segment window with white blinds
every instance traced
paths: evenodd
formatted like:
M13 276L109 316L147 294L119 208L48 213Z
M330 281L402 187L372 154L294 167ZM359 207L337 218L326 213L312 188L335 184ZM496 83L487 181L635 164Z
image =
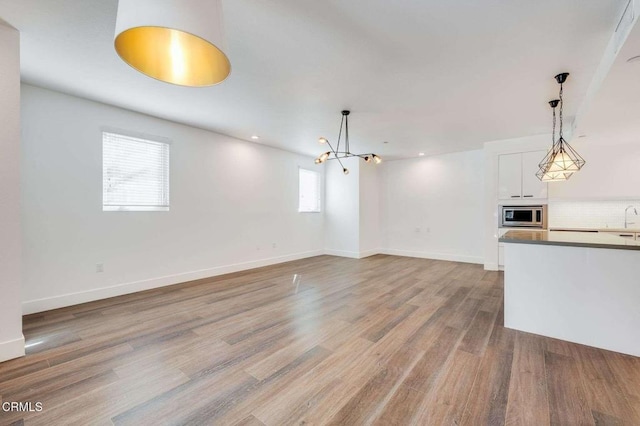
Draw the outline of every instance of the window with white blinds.
M170 147L168 143L108 132L103 132L103 211L169 211L169 161Z
M299 171L299 212L321 212L321 184L320 173L300 168Z

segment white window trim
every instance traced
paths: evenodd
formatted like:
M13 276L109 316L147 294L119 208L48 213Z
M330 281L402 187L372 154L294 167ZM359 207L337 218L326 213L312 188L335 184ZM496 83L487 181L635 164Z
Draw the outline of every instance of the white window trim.
M322 213L323 201L323 195L322 191L323 187L322 180L322 173L303 167L298 167L298 213ZM318 206L318 210L300 210L300 170L303 170L309 172L316 173L318 176L318 199L319 197Z
M170 211L170 206L115 206L103 205L103 211L107 212L113 212L117 211L122 212L135 212L156 211Z
M104 134L108 133L145 140L147 141L165 144L169 146L169 187L167 188L168 194L170 194L171 178L170 180L171 166L170 156L172 141L169 139L161 136L153 135L107 126L100 127L100 139L102 147L102 152L104 152ZM105 205L103 197L102 212L166 212L170 211L170 195L168 196L168 206L151 206L147 205L141 206L130 205L126 206L114 205ZM102 156L103 178L104 180L104 159Z

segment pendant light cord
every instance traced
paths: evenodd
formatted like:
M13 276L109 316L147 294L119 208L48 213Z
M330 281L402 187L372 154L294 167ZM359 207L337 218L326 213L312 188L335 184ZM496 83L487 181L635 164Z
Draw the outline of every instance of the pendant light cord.
M554 107L552 108L553 112L553 121L552 140L552 148L553 150L553 145L555 145L555 140L556 122L556 107Z
M541 181L562 181L567 180L572 176L574 172L578 171L584 166L585 162L583 158L564 140L563 129L564 131L564 112L563 85L570 73L562 73L555 76L557 83L560 84L559 94L559 98L549 101L553 112L552 148L547 153L539 165L539 169L536 175ZM557 125L559 128L559 138L555 142L555 133ZM556 107L560 107L558 116L560 121L558 126L557 122Z
M560 122L559 129L559 135L560 143L564 142L563 141L563 85L564 84L560 83L560 88L559 97L560 103L559 118ZM554 120L555 118L555 108L554 110ZM555 127L555 123L554 121L554 125Z

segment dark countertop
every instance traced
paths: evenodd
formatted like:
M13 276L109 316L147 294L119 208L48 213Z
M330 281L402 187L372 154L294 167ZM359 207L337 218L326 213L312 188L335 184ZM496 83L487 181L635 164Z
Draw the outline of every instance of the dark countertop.
M550 231L560 231L567 232L565 231L582 232L599 232L622 233L640 233L640 228L565 228L560 227L556 228L551 228Z
M534 231L523 231L511 230L499 239L499 242L506 243L532 244L577 247L583 247L613 249L640 250L640 241L632 240L614 235L604 233L592 232L548 231L544 230Z

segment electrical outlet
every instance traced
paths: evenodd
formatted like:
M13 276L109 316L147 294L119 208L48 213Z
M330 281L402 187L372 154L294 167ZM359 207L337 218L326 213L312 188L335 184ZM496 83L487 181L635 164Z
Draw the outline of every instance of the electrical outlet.
M104 265L103 263L99 263L97 264L96 265L96 273L103 273L104 271Z

